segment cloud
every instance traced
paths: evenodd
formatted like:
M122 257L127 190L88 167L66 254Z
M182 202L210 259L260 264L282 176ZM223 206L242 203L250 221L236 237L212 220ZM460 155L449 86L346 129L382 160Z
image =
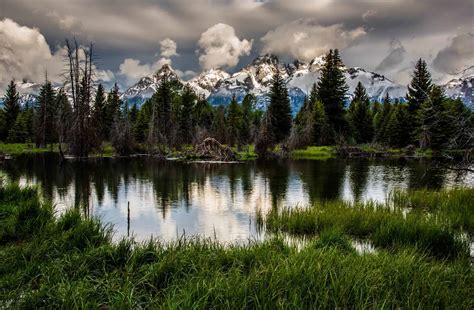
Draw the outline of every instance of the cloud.
M133 58L126 58L119 66L119 71L120 75L125 76L129 82L135 82L136 80L145 76L149 76L158 70L165 64L171 65L172 63L171 57L180 55L176 52L177 48L177 44L171 38L167 38L160 41L160 52L161 58L153 63L141 63L141 61Z
M134 81L145 76L149 76L158 70L165 64L171 65L172 63L171 59L167 58L161 58L155 62L151 64L147 63L142 64L139 60L131 58L127 58L120 64L119 69L119 73L127 78L128 81Z
M376 10L370 9L369 8L362 16L362 20L365 22L371 21L370 20L378 15L378 12Z
M180 70L175 70L178 77L184 80L187 80L197 75L197 73L195 71L189 70L184 71L184 72Z
M46 13L46 15L56 22L59 28L60 29L66 32L68 32L74 35L81 35L83 31L83 25L81 21L77 18L71 15L61 15L57 12L56 11L53 11Z
M314 19L308 18L302 18L286 24L277 27L277 28L266 33L261 39L263 46L262 52L290 56L303 61L308 61L316 57L324 54L330 49L338 48L341 49L354 44L356 40L367 34L361 26L350 30L344 28L342 24L334 24L330 26L320 26Z
M445 73L453 73L458 72L470 66L474 65L474 36L467 34L461 34L454 37L451 41L449 45L438 52L432 63L433 68L440 72Z
M160 46L161 56L165 58L169 58L173 56L179 56L179 54L175 51L177 50L177 46L176 42L169 38L163 39L165 40L160 41Z
M228 24L218 23L202 33L198 42L199 50L199 63L203 69L208 69L222 67L233 67L237 65L241 56L245 55L249 55L253 44L253 40L249 41L245 39L241 40L236 36L234 28Z
M405 47L402 45L400 41L396 40L392 40L390 43L390 51L388 55L384 58L376 68L375 70L378 71L385 71L393 69L403 63L406 53Z
M50 49L43 36L38 29L21 26L10 19L5 19L0 22L0 87L4 86L12 79L20 80L25 79L34 80L44 75L47 68L47 64L52 58Z
M24 79L34 82L40 83L44 80L46 72L48 75L48 79L55 83L63 83L62 73L67 69L65 65L66 49L65 47L58 46L55 52L52 52L44 37L38 29L22 26L10 19L5 19L0 21L0 89L4 89L6 85L12 80L20 81ZM103 81L109 81L114 78L114 74L109 70L98 70L95 66L96 78Z

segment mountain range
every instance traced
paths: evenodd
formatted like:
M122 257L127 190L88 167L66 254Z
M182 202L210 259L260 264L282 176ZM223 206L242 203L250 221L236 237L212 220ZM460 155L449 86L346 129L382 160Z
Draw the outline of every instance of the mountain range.
M121 99L131 104L136 104L140 105L148 99L156 92L163 77L175 78L188 85L199 95L205 98L213 105L228 104L234 94L240 102L247 93L254 94L257 99L257 108L264 109L268 103L269 99L267 95L270 89L273 75L278 70L284 79L288 89L293 113L297 112L311 89L313 84L318 81L324 61L323 57L317 57L307 63L299 61L288 63L281 62L275 55L261 55L237 72L230 74L221 69L213 69L205 71L187 81L182 81L170 65L165 64L156 72L150 76L143 77L121 94ZM372 100L380 100L388 93L391 98L404 100L408 87L396 83L383 75L357 67L348 68L343 66L346 82L349 87L349 99L352 94L358 82L362 83L366 89L369 96ZM474 98L473 94L474 74L455 78L443 85L446 95L452 98L461 98L467 106L474 109ZM29 101L34 100L39 91L39 84L25 82L18 85L18 89L23 103Z

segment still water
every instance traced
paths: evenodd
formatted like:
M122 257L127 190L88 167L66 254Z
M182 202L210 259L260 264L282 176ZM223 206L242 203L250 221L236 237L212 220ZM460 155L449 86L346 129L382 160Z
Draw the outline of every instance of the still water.
M20 156L0 164L0 174L22 185L38 184L43 197L54 202L59 212L71 207L81 208L87 215L99 217L102 221L113 225L115 240L129 235L138 240L145 240L153 237L168 241L184 236L197 236L215 239L224 242L242 242L262 238L264 233L258 230L255 219L257 210L264 212L273 207L292 206L304 206L321 199L372 200L383 201L388 193L394 189L439 188L460 185L474 186L474 179L472 175L459 176L452 172L434 168L430 162L419 160L346 160L337 159L322 161L277 161L262 163L253 162L220 164L168 161L164 162L144 157L121 159L106 158L85 162L71 160L61 164L57 155L50 154ZM128 203L130 203L130 217L128 217Z

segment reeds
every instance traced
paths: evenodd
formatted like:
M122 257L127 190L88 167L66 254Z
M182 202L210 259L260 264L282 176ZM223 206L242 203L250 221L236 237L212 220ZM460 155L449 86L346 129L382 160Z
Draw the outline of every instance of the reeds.
M258 243L251 243L245 246L223 245L211 240L185 239L166 244L151 240L141 244L128 240L112 243L109 229L96 220L83 218L76 209L57 217L53 216L50 205L41 204L35 190L10 186L0 189L0 228L2 235L0 246L0 308L190 308L211 309L234 308L443 308L472 309L474 305L474 274L469 260L462 257L450 260L433 259L415 247L405 245L396 251L379 250L374 254L358 254L352 249L347 231L372 235L372 221L382 222L393 217L389 211L358 211L358 206L351 212L377 213L356 226L356 216L337 215L341 207L327 206L337 218L330 219L328 212L325 227L318 238L301 249L289 245L280 238L275 238ZM304 231L317 232L302 216L295 220L289 210L287 219L305 225ZM344 220L354 220L352 225L330 225ZM23 209L31 211L33 216L24 213Z

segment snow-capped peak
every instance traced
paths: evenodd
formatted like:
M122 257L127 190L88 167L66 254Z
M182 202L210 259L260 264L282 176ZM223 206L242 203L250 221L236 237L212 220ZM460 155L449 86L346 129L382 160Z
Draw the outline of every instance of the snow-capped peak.
M199 94L208 97L212 91L220 81L229 78L231 75L219 68L217 69L211 69L204 71L187 82L189 86L190 86Z

